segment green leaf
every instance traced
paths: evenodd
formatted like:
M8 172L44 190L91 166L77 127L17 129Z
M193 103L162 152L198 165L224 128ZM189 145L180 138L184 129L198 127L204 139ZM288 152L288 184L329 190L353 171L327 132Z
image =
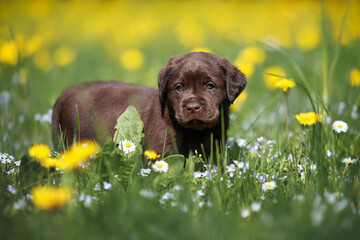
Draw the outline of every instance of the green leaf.
M117 119L117 123L115 127L117 129L114 135L113 141L118 144L123 140L129 140L135 143L135 145L140 145L143 137L143 123L135 107L131 106L129 106L124 113L120 115L121 116Z
M184 169L184 167L185 157L182 155L172 155L163 159L164 161L168 163L169 166L168 171L160 174L160 181L159 181L162 186L165 187L171 182L173 181L180 176Z

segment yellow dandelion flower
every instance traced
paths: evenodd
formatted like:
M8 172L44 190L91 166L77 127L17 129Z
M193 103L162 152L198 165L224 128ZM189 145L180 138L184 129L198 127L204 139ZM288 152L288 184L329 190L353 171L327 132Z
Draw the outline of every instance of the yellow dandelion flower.
M288 79L283 78L281 79L275 83L276 88L282 88L284 92L287 92L289 88L291 88L295 87L296 83Z
M203 52L212 53L212 51L210 49L202 47L199 47L192 49L191 52Z
M70 200L71 196L71 191L69 188L63 187L49 187L39 186L35 188L34 188L31 193L33 197L32 201L33 201L35 205L41 209L45 210L49 210L57 208L62 206Z
M30 156L35 158L40 161L44 160L44 159L48 158L51 152L50 148L47 145L43 144L36 144L29 149L29 154Z
M128 49L121 54L119 60L119 64L125 68L127 70L137 70L142 67L142 66L144 62L144 56L142 52L140 50L136 49Z
M244 48L239 54L238 57L239 59L243 59L248 62L254 63L255 64L259 64L263 63L266 57L266 52L261 48L254 46Z
M276 85L278 81L282 80L284 78L278 77L279 76L285 76L286 74L284 69L280 67L276 66L266 68L264 72L269 74L265 74L264 79L266 86L270 89L276 89L277 87ZM273 75L268 75L270 74L275 74ZM278 76L274 76L274 75L278 75Z
M41 160L41 165L44 167L51 168L55 168L61 166L61 162L56 158L51 158L49 157L47 158L42 161Z
M295 32L294 33L294 39L295 43L300 50L307 52L312 50L316 48L320 41L321 32L317 24L302 23L297 27Z
M62 46L55 51L54 56L54 61L56 65L61 67L66 66L73 62L76 56L76 54L75 50L71 48L66 46Z
M350 85L353 86L357 87L360 86L360 69L352 69L350 73Z
M245 102L248 96L247 92L242 92L230 106L230 109L235 112L238 112L240 109L243 102Z
M255 68L255 64L249 61L247 61L244 59L237 59L234 61L234 65L238 67L246 76L248 78L249 78L253 75Z
M25 56L29 56L33 54L34 53L39 50L42 45L43 41L40 35L34 35L29 41L25 42L24 51L23 55Z
M97 154L99 150L99 147L95 142L86 140L87 141L82 141L78 142L74 145L73 145L65 152L60 155L58 159L57 167L58 167L63 170L71 170L78 167L79 165L87 160L92 156Z
M17 44L13 41L7 41L9 42L4 42L0 47L0 62L6 63L10 65L14 66L18 63L18 59L19 51Z
M155 151L151 150L146 150L144 153L144 155L147 159L152 160L154 160L161 157L161 155L158 155Z
M310 112L306 113L302 113L298 114L295 116L298 121L303 125L305 126L308 125L314 125L318 121L320 122L322 119L322 115L314 112Z

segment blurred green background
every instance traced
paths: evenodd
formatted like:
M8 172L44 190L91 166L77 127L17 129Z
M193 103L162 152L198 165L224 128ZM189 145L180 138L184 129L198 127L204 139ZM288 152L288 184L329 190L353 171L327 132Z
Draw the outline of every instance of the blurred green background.
M332 75L328 74L332 81L328 88L328 102L338 102L346 96L352 96L349 74L360 65L359 43L360 33L360 5L358 1L204 1L66 1L41 0L37 1L0 1L0 90L1 96L0 109L0 151L12 153L25 151L28 146L35 142L51 143L49 124L42 124L41 119L53 105L60 92L68 86L85 81L106 80L115 80L141 84L157 88L157 73L171 56L199 50L208 51L228 59L240 68L248 77L248 85L234 109L232 135L243 134L250 126L259 128L258 132L248 131L253 135L272 134L278 130L275 123L283 124L283 114L276 114L284 111L281 91L272 89L270 78L263 73L273 73L297 80L301 77L292 64L278 49L284 50L298 65L309 81L311 88L320 89L317 94L323 94L324 63L328 68L335 56L337 43L341 35L338 61ZM310 102L303 98L304 93L300 88L290 94L290 119L297 113L311 110ZM265 109L264 118L255 125L251 125ZM264 43L273 46L264 48Z

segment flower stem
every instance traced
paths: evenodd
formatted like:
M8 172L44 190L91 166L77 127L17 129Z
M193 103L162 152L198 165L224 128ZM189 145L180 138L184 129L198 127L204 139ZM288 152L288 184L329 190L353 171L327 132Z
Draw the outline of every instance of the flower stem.
M288 91L284 91L285 101L286 105L285 112L285 118L286 132L286 136L288 140L289 138L289 128L288 117L289 113L288 108Z

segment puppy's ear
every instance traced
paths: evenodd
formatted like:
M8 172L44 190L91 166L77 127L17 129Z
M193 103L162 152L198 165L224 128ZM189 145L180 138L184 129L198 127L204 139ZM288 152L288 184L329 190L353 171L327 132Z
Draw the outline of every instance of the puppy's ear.
M225 75L226 84L228 100L229 100L232 104L235 100L245 88L247 81L245 75L235 66L225 59L222 59L220 65Z
M171 69L171 67L165 66L160 71L158 75L158 84L160 95L159 94L160 100L162 116L164 114L167 96L167 85L169 80Z

